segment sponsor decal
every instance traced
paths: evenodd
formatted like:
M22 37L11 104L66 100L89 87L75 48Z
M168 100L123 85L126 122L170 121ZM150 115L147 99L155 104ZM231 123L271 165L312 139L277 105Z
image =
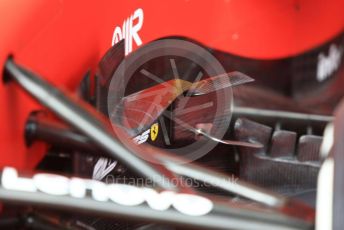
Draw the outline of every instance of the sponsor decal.
M318 56L317 72L317 76L316 76L318 81L321 82L329 78L339 67L342 59L343 53L343 48L342 46L338 46L332 43L330 47L327 55L321 52Z
M60 175L44 173L39 173L35 174L31 177L23 177L19 176L17 170L11 167L5 167L2 173L1 180L1 186L5 189L10 190L30 192L40 192L54 196L68 196L80 199L85 198L90 196L93 200L101 202L113 202L119 205L128 206L137 206L146 203L152 210L164 211L172 207L180 213L191 216L202 216L207 214L213 210L213 202L204 197L194 194L178 193L171 191L166 191L158 192L154 189L123 184L106 184L102 182L94 180L78 178L69 178Z
M140 37L138 32L141 30L143 23L144 19L144 15L143 11L140 7L139 9L135 10L135 12L126 19L123 22L122 27L118 26L115 27L113 34L112 41L112 45L114 45L123 39L125 39L125 55L128 55L133 49L133 42L138 46L142 45L142 41Z
M110 159L101 157L98 160L94 167L92 177L92 179L99 180L101 180L113 170L117 164L117 161L114 161Z
M150 133L150 129L148 129L145 131L141 134L140 134L134 138L133 139L134 143L136 143L138 145L143 143L147 141L149 137Z

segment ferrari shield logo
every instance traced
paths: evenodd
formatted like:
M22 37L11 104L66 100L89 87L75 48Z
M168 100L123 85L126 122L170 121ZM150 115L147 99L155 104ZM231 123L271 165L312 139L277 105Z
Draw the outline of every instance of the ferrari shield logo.
M152 125L150 131L150 136L152 141L155 141L158 135L158 131L159 127L158 128L158 123L156 123Z

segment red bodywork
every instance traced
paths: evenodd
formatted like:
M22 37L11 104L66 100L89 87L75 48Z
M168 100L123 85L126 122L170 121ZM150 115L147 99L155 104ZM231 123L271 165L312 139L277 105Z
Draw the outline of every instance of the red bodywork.
M143 44L158 38L171 35L179 35L189 37L214 48L241 56L264 59L273 59L291 56L308 50L335 36L343 30L344 18L344 0L325 0L260 0L226 0L218 1L174 0L158 1L144 0L140 1L92 0L1 0L0 5L0 63L2 67L8 55L13 54L17 62L40 74L53 83L68 90L75 90L86 71L95 69L102 56L111 45L115 26L122 27L123 21L133 14L136 9L141 8L144 13L144 20L139 34ZM9 165L22 169L34 167L42 157L44 147L36 146L29 149L24 144L24 125L30 111L41 107L16 86L0 84L1 129L0 134L0 166Z

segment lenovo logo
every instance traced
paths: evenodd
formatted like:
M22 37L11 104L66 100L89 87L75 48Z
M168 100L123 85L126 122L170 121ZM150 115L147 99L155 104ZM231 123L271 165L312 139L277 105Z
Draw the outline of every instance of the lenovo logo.
M125 55L129 54L132 51L133 47L133 41L135 42L137 46L139 46L143 43L138 33L141 28L142 28L144 16L143 11L140 7L130 16L123 22L122 27L118 26L115 28L112 39L112 45L114 45L120 41L120 40L125 39Z
M24 177L20 177L16 169L9 167L5 167L2 174L1 181L2 187L9 190L13 190L31 192L40 192L55 196L68 196L80 199L88 197L89 191L91 194L91 198L96 201L103 202L113 202L120 205L127 206L136 206L145 203L152 209L160 211L164 211L172 207L179 212L186 215L195 216L200 216L205 215L213 209L213 202L206 198L195 194L178 193L171 191L166 191L158 192L154 189L122 184L106 184L102 182L94 180L78 178L68 178L60 175L43 173L39 173L30 178Z

